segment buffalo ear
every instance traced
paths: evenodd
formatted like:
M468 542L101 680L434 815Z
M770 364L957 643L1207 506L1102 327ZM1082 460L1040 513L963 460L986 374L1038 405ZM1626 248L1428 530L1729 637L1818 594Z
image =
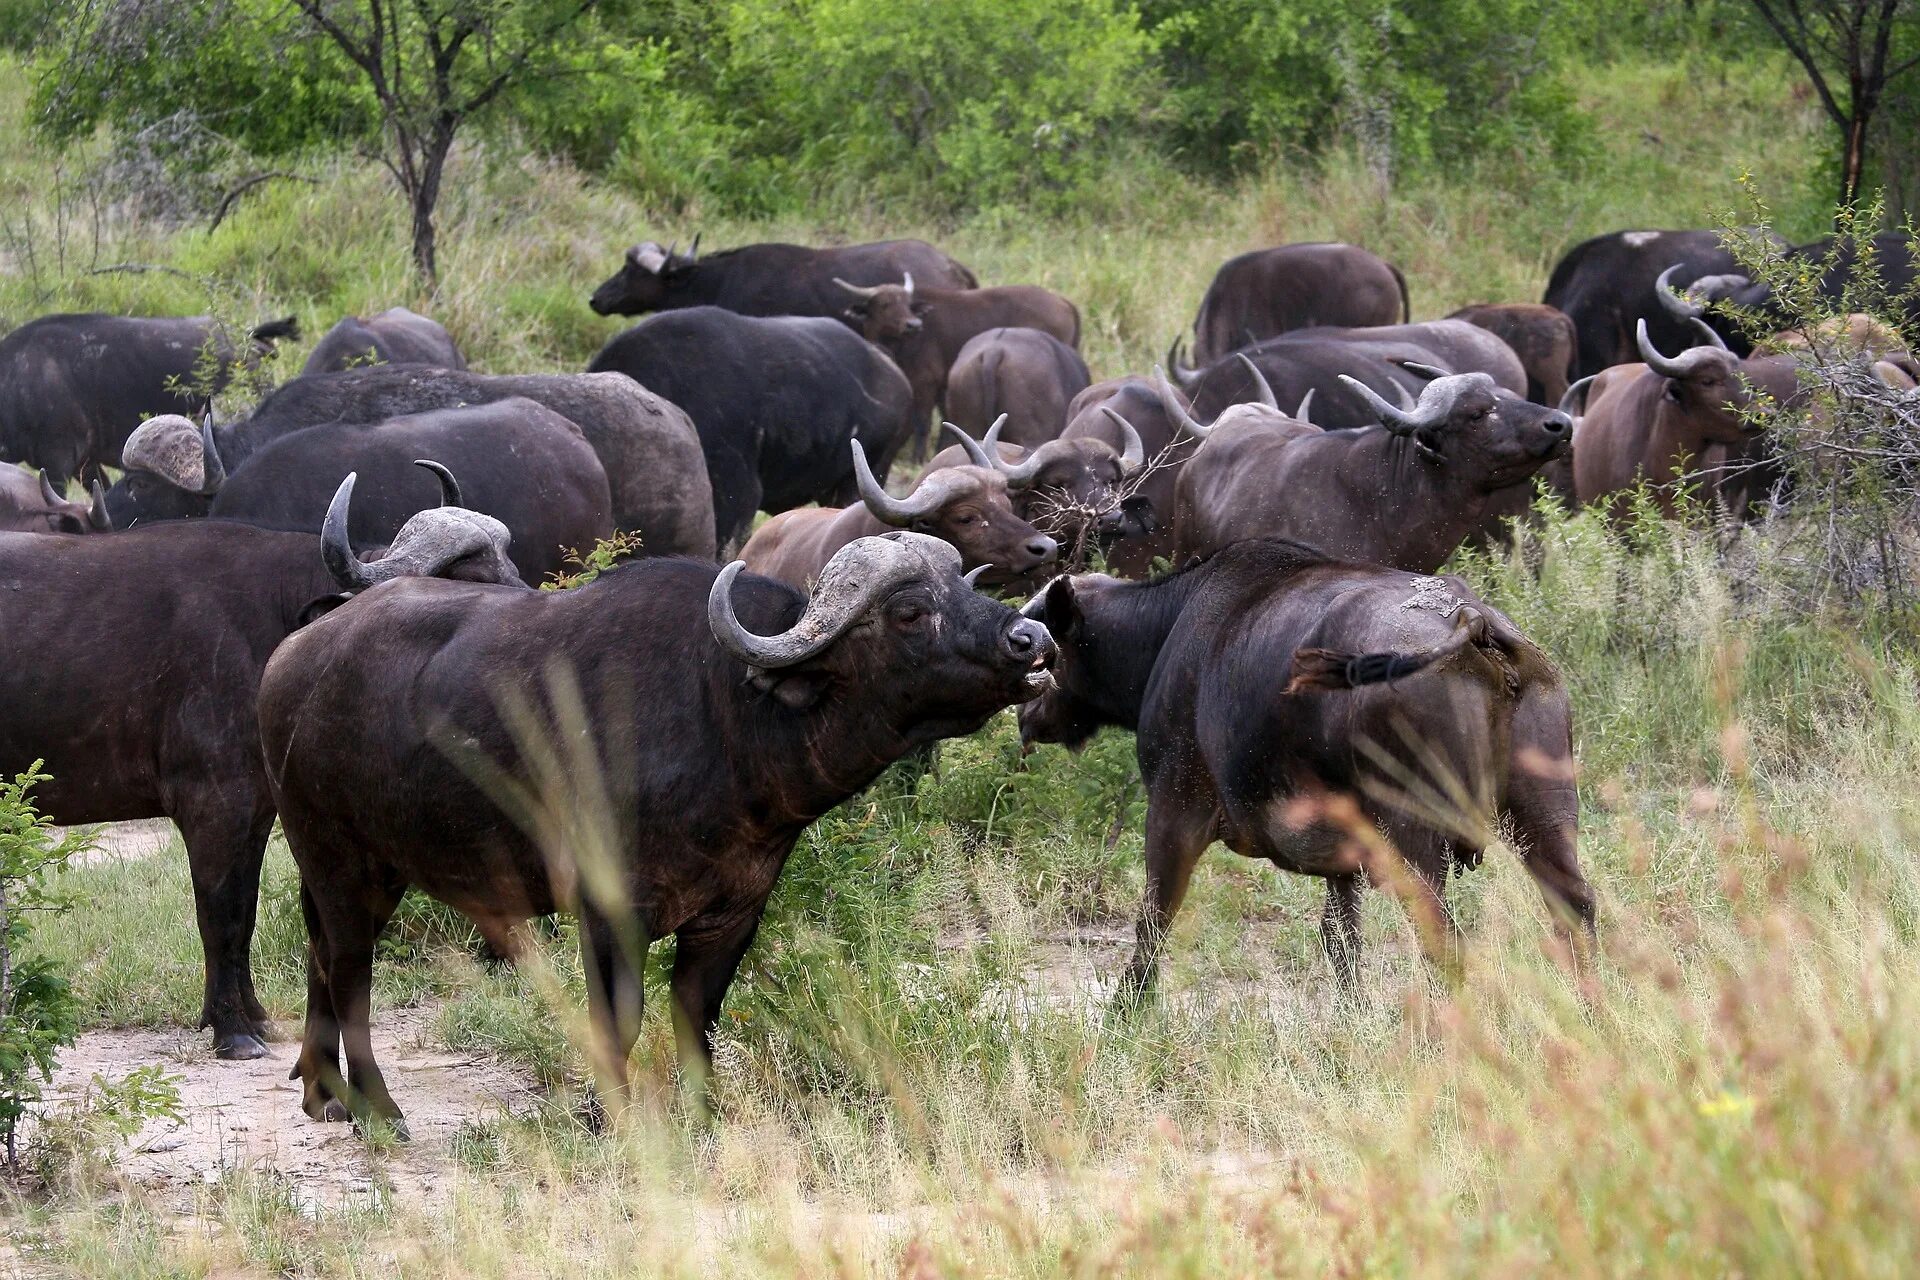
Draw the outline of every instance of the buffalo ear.
M342 592L317 598L305 605L296 617L295 630L302 628L352 599L351 593Z
M1080 614L1071 577L1062 576L1054 580L1047 588L1044 603L1042 621L1050 633L1059 636L1069 635L1078 623Z

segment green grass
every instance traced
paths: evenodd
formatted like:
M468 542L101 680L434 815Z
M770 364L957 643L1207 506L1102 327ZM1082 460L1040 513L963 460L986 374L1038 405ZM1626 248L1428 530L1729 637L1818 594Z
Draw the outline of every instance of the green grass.
M1457 989L1435 980L1389 894L1366 896L1364 993L1343 1002L1319 952L1320 885L1214 850L1202 861L1153 1006L1120 1018L1103 994L1126 959L1141 883L1141 799L1125 735L1020 759L1010 717L943 749L934 774L898 770L808 832L788 868L723 1015L714 1122L691 1118L677 1100L663 983L671 945L655 949L632 1122L598 1137L578 1125L580 981L571 925L562 924L527 974L485 967L466 928L433 905L410 900L377 966L376 1012L432 997L446 1046L501 1056L552 1089L553 1105L462 1133L443 1203L309 1219L271 1175L238 1176L208 1193L201 1214L223 1230L179 1229L138 1194L22 1205L11 1214L75 1274L1182 1276L1326 1274L1899 1274L1920 1251L1920 994L1920 840L1920 707L1910 640L1890 625L1803 608L1764 539L1724 557L1712 537L1651 524L1625 542L1587 518L1546 521L1539 572L1484 558L1460 566L1561 664L1575 695L1585 867L1600 895L1602 958L1577 975L1557 955L1537 891L1502 850L1453 888L1471 943ZM706 243L923 233L997 280L1046 282L1079 301L1097 374L1144 368L1185 324L1214 263L1272 240L1338 237L1371 245L1404 265L1420 316L1487 298L1537 298L1552 259L1576 238L1615 227L1707 225L1741 201L1736 176L1750 172L1790 235L1821 229L1810 181L1820 123L1780 63L1605 67L1577 85L1602 125L1604 155L1581 173L1531 173L1496 161L1378 193L1348 159L1270 172L1228 191L1114 175L1110 217L926 226L861 207L760 224L650 217L622 193L545 162L463 154L446 203L441 296L422 298L406 269L397 202L371 169L327 160L321 184L264 187L217 234L108 221L106 243L34 278L11 248L0 309L13 318L58 306L302 315L316 333L338 313L408 303L445 319L482 369L578 368L618 323L590 315L583 299L634 238L704 230ZM90 902L42 944L72 968L93 1027L182 1024L198 1010L200 978L185 865L178 851L146 863L85 867L69 878ZM278 841L269 854L254 972L276 1015L299 1015L302 942L290 865ZM0 95L0 194L47 247L60 177L20 139L17 76ZM87 276L82 265L157 262L218 283L205 290L168 274Z

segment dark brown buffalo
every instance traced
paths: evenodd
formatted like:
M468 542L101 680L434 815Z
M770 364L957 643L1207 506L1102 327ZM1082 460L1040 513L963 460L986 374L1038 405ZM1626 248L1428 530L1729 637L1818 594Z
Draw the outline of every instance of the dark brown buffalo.
M648 946L674 936L670 1002L683 1064L704 1078L723 1001L786 860L804 830L899 759L942 738L973 732L998 710L1043 692L1054 648L1044 629L962 581L958 552L940 540L901 532L851 543L824 570L810 600L788 585L680 558L638 561L569 592L539 593L420 581L379 586L302 630L272 657L259 696L259 719L276 803L300 877L310 951L306 1034L295 1068L310 1117L400 1116L372 1053L370 980L378 935L411 885L513 939L528 918L563 910L578 913L596 1075L610 1104L624 1100L627 1058L640 1031Z
M1032 450L998 442L999 422L981 443L962 434L962 443L942 451L930 461L923 475L968 465L989 467L1005 477L1015 512L1066 547L1065 563L1084 566L1092 550L1105 548L1121 537L1142 537L1153 532L1157 520L1148 501L1133 491L1147 459L1139 433L1114 410L1104 405L1100 408L1117 442L1089 434L1049 441Z
M936 247L915 239L821 248L775 243L748 245L699 257L699 236L685 255L648 240L629 249L621 269L596 289L589 302L597 314L631 316L695 306L714 306L745 315L829 317L844 322L845 295L836 278L866 287L899 282L910 272L923 288L968 289L978 284L972 272Z
M341 319L319 340L302 369L303 376L325 373L373 364L430 366L465 371L466 360L445 327L404 307L394 307L370 318L351 316Z
M1131 375L1096 383L1075 397L1069 406L1069 419L1061 440L1096 439L1120 454L1127 448L1126 434L1114 420L1114 414L1141 438L1145 466L1128 481L1132 501L1141 504L1141 514L1151 513L1152 528L1133 533L1132 527L1144 527L1139 519L1106 547L1107 568L1120 576L1144 577L1153 572L1157 560L1170 560L1174 553L1173 511L1175 486L1180 469L1198 444L1198 439L1186 433L1168 413L1169 406L1183 413L1191 407L1184 393L1174 389L1169 403L1149 378Z
M1462 320L1495 334L1512 349L1526 371L1526 396L1539 404L1557 404L1567 391L1577 350L1577 335L1571 319L1554 307L1541 304L1509 303L1470 305L1451 314L1448 319Z
M1747 490L1729 470L1703 474L1701 463L1725 461L1726 455L1709 458L1717 445L1741 452L1759 437L1765 423L1755 414L1767 400L1782 404L1792 401L1798 390L1794 361L1784 356L1738 357L1725 347L1711 328L1696 323L1694 334L1708 342L1668 358L1654 346L1643 322L1636 338L1645 363L1618 365L1596 376L1588 389L1573 448L1573 481L1581 505L1605 504L1616 518L1627 513L1627 492L1644 479L1663 514L1676 515L1685 486L1698 482L1703 498L1743 512Z
M517 582L505 557L505 529L486 517L442 508L418 514L381 560L363 567L345 550L343 501L327 535L287 532L216 520L171 521L100 538L0 534L0 776L14 777L39 759L52 779L35 790L35 799L54 820L68 825L170 817L184 838L205 965L204 996L199 1025L212 1027L219 1057L256 1058L266 1054L267 1015L254 994L249 965L262 857L274 819L255 712L255 695L267 659L321 599L400 574L440 574L474 581Z
M1314 327L1392 325L1410 320L1406 286L1400 270L1366 250L1339 242L1289 244L1239 255L1221 266L1207 290L1194 323L1194 356L1203 365L1219 361L1236 351L1287 331Z
M928 421L936 409L946 414L948 373L968 340L991 329L1010 327L1036 329L1076 349L1081 331L1078 311L1067 298L1038 286L1003 286L973 289L945 289L918 286L910 273L901 284L861 286L845 280L837 281L851 298L845 313L867 340L887 351L913 386L917 447L924 446Z
M0 532L58 533L75 534L110 531L113 526L107 514L104 493L97 480L93 483L92 504L69 500L56 493L43 472L38 476L16 467L0 464Z
M1019 327L993 329L976 335L963 345L948 375L948 410L956 424L978 437L1002 414L1009 416L1003 435L1007 442L1031 448L1059 436L1066 424L1068 404L1092 382L1086 364L1077 351L1047 332Z
M1022 611L1045 623L1059 646L1055 688L1020 711L1023 741L1081 746L1103 725L1133 731L1147 799L1147 890L1124 992L1137 995L1153 983L1159 950L1202 852L1214 841L1287 870L1328 880L1323 942L1342 986L1354 985L1360 945L1358 906L1362 879L1408 884L1410 902L1447 947L1457 930L1444 895L1451 870L1475 865L1502 825L1550 904L1592 932L1595 898L1579 867L1569 701L1561 679L1543 653L1458 579L1417 577L1380 567L1326 561L1295 543L1263 540L1241 543L1196 566L1147 584L1129 583L1099 575L1057 579Z
M1487 521L1492 508L1516 488L1529 495L1533 475L1568 447L1572 421L1560 411L1533 404L1475 373L1437 377L1424 388L1414 409L1405 411L1356 386L1372 404L1380 426L1325 432L1280 412L1269 393L1258 403L1234 407L1208 427L1188 419L1188 429L1205 435L1204 442L1180 473L1174 513L1178 559L1210 555L1232 544L1260 537L1288 537L1333 556L1430 574Z
M902 528L942 539L959 550L965 569L984 571L1004 580L1022 577L1054 562L1059 544L1018 514L1010 490L1013 479L985 463L988 457L980 443L966 439L966 464L928 471L906 498L892 498L877 481L857 445L851 446L861 503L843 508L801 508L773 516L751 535L740 555L750 570L807 591L836 553L855 540Z

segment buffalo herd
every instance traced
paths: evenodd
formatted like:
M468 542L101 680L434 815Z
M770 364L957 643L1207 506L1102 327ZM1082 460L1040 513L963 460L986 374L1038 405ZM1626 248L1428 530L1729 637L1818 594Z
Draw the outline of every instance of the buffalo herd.
M1223 264L1165 367L1094 375L1080 353L1081 310L1038 285L990 285L936 247L913 239L842 247L636 245L589 301L600 315L640 316L578 372L478 373L440 324L403 308L339 321L292 379L220 422L212 398L299 332L290 319L234 335L211 319L47 315L0 341L0 776L44 762L43 809L62 824L168 817L184 837L205 964L204 1026L222 1058L270 1052L249 966L263 852L277 820L297 865L309 948L306 1028L293 1068L313 1118L403 1121L371 1050L371 976L379 934L410 887L464 912L503 956L522 951L532 919L565 910L579 917L596 1078L609 1101L622 1098L650 944L674 937L670 1008L685 1069L703 1079L721 1006L787 858L808 826L899 762L1017 705L1021 742L1079 746L1108 724L1133 731L1146 798L1147 891L1123 996L1143 995L1199 854L1212 842L1328 882L1323 940L1337 983L1357 982L1360 886L1390 880L1451 949L1447 880L1504 838L1539 884L1577 960L1592 944L1596 897L1579 869L1569 696L1552 663L1510 620L1441 568L1460 546L1505 539L1541 493L1611 513L1643 483L1670 514L1693 486L1737 517L1769 493L1766 412L1804 400L1785 312L1715 232L1625 231L1580 243L1554 270L1543 303L1491 301L1416 323L1404 274L1365 249L1326 242L1256 250ZM1898 236L1853 255L1750 238L1764 256L1822 266L1822 296L1850 304L1867 263L1899 297L1911 293L1912 255ZM1840 323L1888 382L1911 388L1915 363L1886 328L1854 316ZM564 590L545 590L616 534L638 557Z

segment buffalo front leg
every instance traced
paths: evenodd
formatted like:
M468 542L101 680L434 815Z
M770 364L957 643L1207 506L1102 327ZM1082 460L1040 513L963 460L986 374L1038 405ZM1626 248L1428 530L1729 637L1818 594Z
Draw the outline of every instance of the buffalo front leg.
M639 1035L644 1007L643 973L649 942L636 918L618 925L593 906L582 905L579 912L580 934L591 1034L589 1052L599 1093L617 1114L628 1101L628 1060Z
M1353 993L1358 987L1357 968L1361 950L1361 936L1359 911L1361 884L1358 874L1332 875L1327 879L1327 895L1321 922L1323 944L1342 992Z
M1578 799L1569 730L1570 717L1565 692L1557 687L1529 691L1517 709L1513 726L1507 797L1507 807L1525 865L1567 931L1576 956L1593 949L1597 907L1593 890L1581 871L1577 850Z
M272 812L258 813L250 802L224 803L215 795L179 806L174 815L186 843L205 970L203 1005L198 1026L214 1029L216 1055L223 1059L254 1059L266 1055L266 1015L253 991L250 970L250 949L256 921L262 859L272 823Z
M1157 977L1160 948L1187 891L1195 864L1212 837L1211 816L1188 812L1150 799L1145 836L1147 880L1141 917L1136 927L1136 950L1117 994L1122 1003L1135 1003L1151 989Z
M695 918L676 933L677 946L671 981L677 1054L686 1091L704 1106L712 1070L713 1038L724 998L756 933L763 906L763 902L744 914L715 914Z

